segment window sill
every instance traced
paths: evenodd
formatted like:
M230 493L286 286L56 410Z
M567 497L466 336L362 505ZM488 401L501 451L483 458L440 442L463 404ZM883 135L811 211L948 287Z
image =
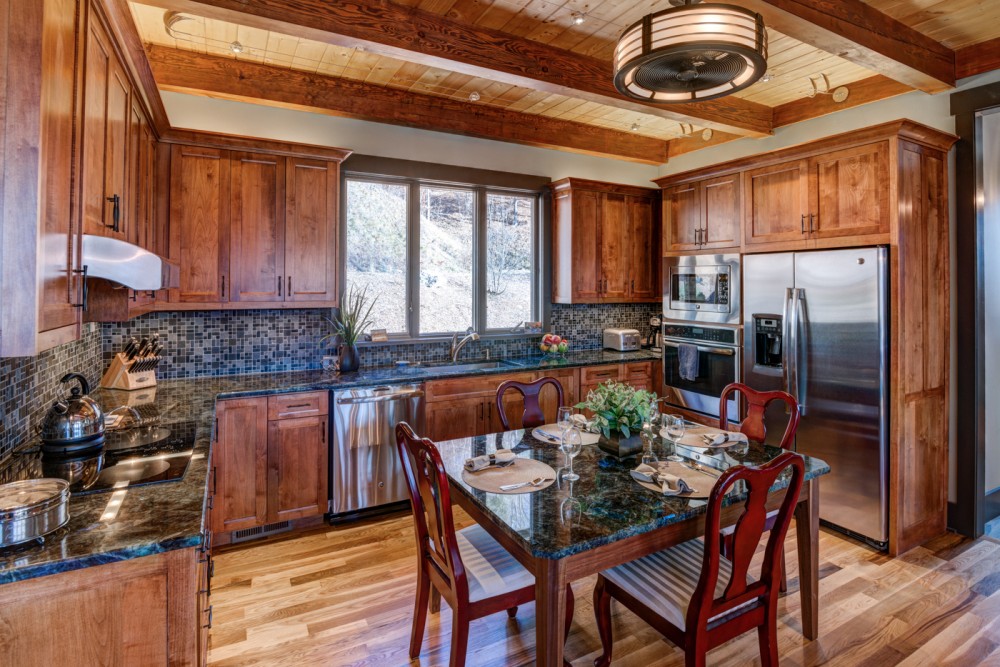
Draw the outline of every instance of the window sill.
M413 338L404 336L395 337L391 336L387 341L358 341L358 347L366 347L392 345L443 344L450 344L452 340L452 335L429 335L429 336ZM480 341L507 340L515 340L536 337L541 337L544 333L525 333L488 333L480 334ZM459 340L466 334L460 333Z

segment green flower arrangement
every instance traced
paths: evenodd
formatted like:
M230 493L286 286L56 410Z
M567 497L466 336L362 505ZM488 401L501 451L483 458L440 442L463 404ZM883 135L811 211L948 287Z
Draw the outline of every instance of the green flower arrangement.
M613 381L609 381L590 391L586 400L577 404L575 408L589 410L594 414L592 425L598 428L606 438L611 438L613 433L619 433L626 439L641 432L642 426L649 416L652 404L656 399L655 395L649 391L637 389L629 385Z

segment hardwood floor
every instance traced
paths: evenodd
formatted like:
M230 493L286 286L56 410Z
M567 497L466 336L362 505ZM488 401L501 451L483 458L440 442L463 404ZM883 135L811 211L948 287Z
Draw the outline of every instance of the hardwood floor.
M211 601L215 607L209 661L212 666L261 665L397 667L410 664L407 653L415 585L414 539L409 515L400 514L341 527L327 527L289 538L238 546L218 553ZM949 534L894 560L824 529L820 540L820 639L810 643L801 636L794 539L788 541L789 594L780 601L779 643L782 665L953 666L1000 664L1000 542L987 538L971 541ZM534 607L523 606L514 621L501 614L472 622L468 666L495 667L534 664ZM615 667L664 667L683 665L683 655L631 613L615 605ZM573 583L578 603L566 653L576 666L589 665L600 652L591 599L594 578ZM415 666L447 666L450 616L445 606L442 613L429 615L423 651ZM756 633L748 633L710 652L709 665L759 665ZM461 526L471 521L458 511Z

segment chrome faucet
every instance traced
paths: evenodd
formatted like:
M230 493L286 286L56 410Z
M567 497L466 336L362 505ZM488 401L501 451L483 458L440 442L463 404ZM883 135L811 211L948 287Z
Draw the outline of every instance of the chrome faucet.
M451 345L451 359L453 363L457 361L461 349L470 341L478 341L480 338L479 334L469 327L467 334L460 342L458 339L458 334L454 333Z

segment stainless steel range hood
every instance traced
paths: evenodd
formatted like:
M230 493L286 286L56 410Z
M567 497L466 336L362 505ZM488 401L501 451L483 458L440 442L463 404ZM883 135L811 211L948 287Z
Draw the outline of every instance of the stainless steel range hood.
M138 291L156 290L179 287L179 268L177 264L135 245L114 238L92 235L82 235L82 265L87 266L87 278L102 278Z

